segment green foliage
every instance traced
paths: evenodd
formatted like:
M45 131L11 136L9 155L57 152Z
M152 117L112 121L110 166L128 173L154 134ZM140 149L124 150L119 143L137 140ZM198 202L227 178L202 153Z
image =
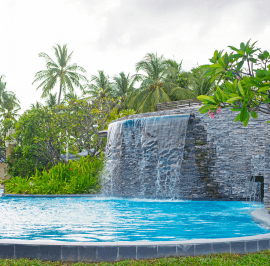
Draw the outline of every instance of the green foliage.
M87 194L98 193L101 187L101 181L99 175L103 167L103 155L101 154L100 158L87 156L86 158L82 157L79 161L71 161L67 164L59 162L56 166L54 166L48 171L44 170L42 171L36 170L34 175L27 178L23 178L19 176L14 176L9 180L2 181L5 185L5 189L6 193L15 194Z
M98 96L102 96L102 97L106 95L108 96L112 96L112 84L109 79L109 76L105 75L104 72L99 70L97 76L92 74L90 82L84 85L84 95L88 95L98 97Z
M270 107L268 103L270 102L270 64L269 66L270 57L268 51L261 52L261 49L255 47L256 42L251 45L249 40L246 44L242 43L240 45L240 49L230 46L229 46L233 52L229 53L231 54L215 51L213 56L209 61L213 64L202 66L207 68L206 75L212 75L213 79L217 80L220 86L218 86L213 96L209 98L202 96L197 97L199 100L203 101L204 106L198 110L203 113L208 112L213 115L219 108L231 108L231 110L241 112L236 117L235 121L240 121L247 127L250 117L257 118L257 112L262 112L270 115Z
M130 74L125 75L125 73L124 72L120 72L118 76L114 76L113 81L114 79L114 82L112 86L112 94L115 98L119 97L121 100L120 102L121 106L120 108L125 110L128 109L128 103L129 99L133 96L135 88L134 89L134 84L137 80L137 76L131 77L130 78Z
M3 81L4 77L4 75L0 76L0 120L1 124L0 131L0 148L4 148L5 146L5 141L6 133L10 128L14 127L15 122L18 115L18 111L20 110L19 100L18 100L13 92L9 91L6 90L6 82Z
M152 111L155 111L157 103L167 102L171 101L170 100L169 96L165 89L168 83L166 81L166 76L167 66L166 62L162 56L158 57L157 54L150 53L145 56L143 60L137 63L136 68L137 73L142 70L143 74L137 74L137 80L141 81L140 89L138 91L136 95L131 98L128 104L130 108L135 110L140 113Z
M108 121L107 121L105 129L107 129L109 124L113 121L118 119L124 117L132 115L134 115L136 112L132 109L123 110L119 111L118 110L117 108L114 108L110 114L109 113Z
M41 165L46 168L47 168L49 161L51 165L56 165L59 161L63 161L61 154L65 149L66 137L64 123L64 119L60 121L59 115L48 107L43 107L43 108L27 110L19 119L15 126L15 133L14 137L16 138L17 144L11 157L8 161L10 174L14 173L15 175L25 176L32 175L34 167L41 171ZM25 170L23 167L23 161L25 161Z
M68 160L60 155L66 153L66 145L68 144L74 154L82 150L86 150L91 157L97 156L103 151L105 146L104 139L99 136L98 131L103 130L108 123L109 115L118 102L108 98L103 97L89 100L77 100L73 99L69 101L67 105L58 106L54 108L44 107L38 109L36 108L26 111L20 118L15 127L15 137L17 144L12 155L8 160L9 172L12 176L28 177L34 174L36 168L39 172L44 169L48 170L49 168L58 164L59 162L68 163ZM128 110L118 115L129 112L131 111Z
M85 69L81 67L76 64L69 64L73 53L68 54L67 45L61 46L57 44L56 46L52 46L55 54L56 60L55 62L50 56L45 53L40 53L39 56L45 59L46 63L46 70L39 71L35 75L35 79L32 83L41 82L37 88L37 89L42 88L43 92L42 94L42 98L47 97L58 81L60 82L60 85L58 99L58 105L60 105L61 95L63 89L65 94L67 90L70 92L74 92L74 86L79 87L82 91L84 87L80 84L80 80L87 81L86 77L78 72L86 73Z
M170 98L170 100L175 101L189 99L194 97L190 88L191 73L190 72L186 72L182 70L182 60L179 65L175 60L170 59L165 61L166 65L166 87L165 89L168 94Z
M192 97L193 98L195 98L200 95L212 95L214 92L216 88L216 83L212 78L211 76L206 76L204 75L207 70L200 68L202 67L196 67L198 68L193 68L191 71L190 79L189 80Z
M11 176L15 176L28 177L35 174L36 171L41 171L45 169L49 169L51 165L51 164L48 159L44 156L42 152L39 148L38 145L32 144L34 145L25 145L21 146L17 145L14 149L10 156L8 157L6 161L8 165L8 171Z

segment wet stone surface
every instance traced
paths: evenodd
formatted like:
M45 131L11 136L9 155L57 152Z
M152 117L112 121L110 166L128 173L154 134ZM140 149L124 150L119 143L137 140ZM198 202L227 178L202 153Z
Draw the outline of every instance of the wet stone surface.
M240 123L235 123L234 120L237 113L224 108L220 114L213 119L197 112L197 108L183 108L180 109L135 115L115 121L110 128L111 140L108 139L110 146L107 151L109 160L107 180L104 191L109 195L133 197L198 199L245 200L251 196L260 202L260 186L257 182L250 186L250 181L253 176L261 175L270 178L270 161L268 169L265 165L270 158L270 152L265 148L270 142L269 124L265 123L270 119L265 115L260 113L257 120L252 118L246 128ZM269 181L265 180L265 202L270 204ZM182 123L185 119L180 114L189 114L187 126ZM264 153L268 151L267 158Z

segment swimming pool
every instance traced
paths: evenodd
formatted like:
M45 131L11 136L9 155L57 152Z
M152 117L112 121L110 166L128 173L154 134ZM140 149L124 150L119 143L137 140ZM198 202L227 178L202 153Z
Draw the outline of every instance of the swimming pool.
M269 231L252 220L250 214L252 210L263 208L263 204L250 202L220 201L184 201L107 198L98 197L92 198L79 197L75 198L64 197L58 198L49 198L45 197L37 198L27 197L23 198L9 197L0 197L0 239L41 240L51 240L75 242L107 242L130 241L179 241L195 239L213 239L249 236L269 233Z

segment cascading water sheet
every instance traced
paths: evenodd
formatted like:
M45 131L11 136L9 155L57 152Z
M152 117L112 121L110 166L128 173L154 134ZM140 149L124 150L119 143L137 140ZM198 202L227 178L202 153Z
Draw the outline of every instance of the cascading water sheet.
M181 165L183 158L186 133L189 115L172 115L168 116L148 117L136 119L115 122L109 125L106 152L107 162L104 177L103 193L106 195L135 197L158 198L181 198Z

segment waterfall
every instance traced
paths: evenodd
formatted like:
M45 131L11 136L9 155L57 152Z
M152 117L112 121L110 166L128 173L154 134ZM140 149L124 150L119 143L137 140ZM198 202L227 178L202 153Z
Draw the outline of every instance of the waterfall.
M262 183L258 181L256 181L256 177L254 176L253 176L250 178L246 177L246 201L261 201L261 185Z
M104 176L103 191L105 195L134 197L159 198L181 198L181 166L183 158L186 133L189 115L168 115L170 116L147 117L122 121L114 122L109 125L106 149L106 172Z

